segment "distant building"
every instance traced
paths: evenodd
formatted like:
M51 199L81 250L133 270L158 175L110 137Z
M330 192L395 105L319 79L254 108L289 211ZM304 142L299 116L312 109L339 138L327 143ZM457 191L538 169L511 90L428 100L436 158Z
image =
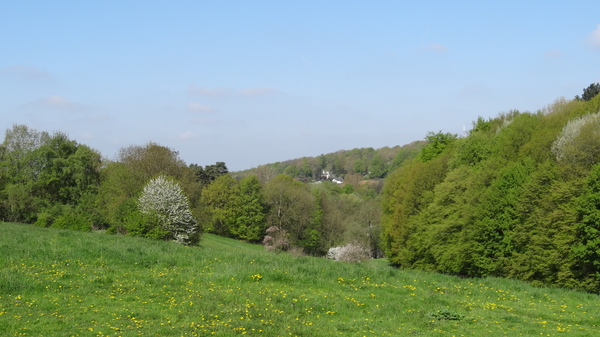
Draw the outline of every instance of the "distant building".
M345 180L341 177L335 177L337 178L333 178L332 181L333 182L338 184L342 184L344 181Z

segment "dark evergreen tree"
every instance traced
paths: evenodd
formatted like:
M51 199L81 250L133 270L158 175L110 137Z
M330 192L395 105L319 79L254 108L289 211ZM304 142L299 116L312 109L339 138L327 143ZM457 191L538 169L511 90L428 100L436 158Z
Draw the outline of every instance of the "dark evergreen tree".
M600 83L593 83L583 90L583 93L581 97L578 95L574 98L578 100L589 101L600 93Z

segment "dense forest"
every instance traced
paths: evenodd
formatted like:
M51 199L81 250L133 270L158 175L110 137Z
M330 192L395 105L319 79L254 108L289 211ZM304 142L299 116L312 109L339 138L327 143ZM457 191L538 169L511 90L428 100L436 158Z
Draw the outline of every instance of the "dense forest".
M407 162L388 176L383 194L382 234L384 250L389 261L403 268L420 269L465 276L500 276L525 280L538 284L580 288L596 292L600 291L600 108L599 84L594 84L584 91L584 95L573 100L559 99L536 113L511 111L490 119L478 118L467 137L461 138L448 134L430 134L428 144L414 160Z
M467 136L429 132L424 139L404 146L356 149L268 164L240 172L229 172L224 162L203 166L184 163L176 150L152 142L122 148L114 160L106 160L94 149L70 139L62 132L49 133L18 124L7 130L0 148L0 219L40 226L88 231L101 230L115 234L174 241L187 245L197 244L205 232L265 245L266 249L319 256L346 245L358 247L373 257L386 257L393 264L406 269L419 269L464 276L499 276L525 280L536 284L564 286L600 292L600 95L600 84L593 84L573 100L561 99L536 112L510 111L489 119L477 118Z

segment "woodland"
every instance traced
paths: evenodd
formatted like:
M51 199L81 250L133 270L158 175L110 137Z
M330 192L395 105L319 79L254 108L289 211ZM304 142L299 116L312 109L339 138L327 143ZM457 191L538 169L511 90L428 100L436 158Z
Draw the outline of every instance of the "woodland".
M600 84L593 84L572 100L561 98L536 112L508 111L488 120L479 116L466 136L440 132L427 134L425 139L404 146L356 149L262 165L245 171L229 172L224 162L203 166L184 163L176 150L152 142L122 148L113 160L103 158L98 151L72 140L64 133L39 131L24 125L15 125L6 131L0 150L0 220L25 223L41 227L95 231L196 245L205 232L253 243L264 243L277 251L286 250L298 255L324 256L332 248L350 244L362 247L374 258L384 257L392 264L404 269L416 269L469 277L497 276L524 280L537 285L557 286L600 292L600 105ZM324 177L324 172L345 179L342 185Z
M461 138L447 134L430 134L428 144L415 159L405 164L388 176L383 190L382 243L386 256L390 262L404 269L417 269L470 277L498 276L524 280L538 285L567 287L596 292L600 291L600 106L599 84L592 84L583 95L572 100L561 99L534 113L513 110L490 119L478 118L468 136Z
M382 177L418 153L424 142L417 142L401 147L374 149L358 149L264 165L249 170L230 173L224 161L204 166L184 163L176 150L151 142L144 145L134 145L122 148L113 160L104 159L98 151L72 140L64 133L39 131L24 125L15 125L6 131L4 141L0 146L0 220L27 223L37 226L85 231L100 230L110 233L162 240L174 240L187 245L197 244L203 231L253 243L262 243L269 227L276 226L283 239L274 249L279 250L292 250L298 254L322 256L332 247L352 242L366 248L373 257L381 257L379 222L381 213L380 196L383 183ZM320 177L324 170L346 177L347 183L342 186ZM369 174L378 180L368 180Z

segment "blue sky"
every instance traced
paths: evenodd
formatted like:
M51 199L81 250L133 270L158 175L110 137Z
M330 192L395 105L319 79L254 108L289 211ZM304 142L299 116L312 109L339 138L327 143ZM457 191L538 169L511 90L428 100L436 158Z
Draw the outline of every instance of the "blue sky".
M205 165L224 160L232 171L278 161L360 147L398 146L423 138L429 130L459 133L480 115L487 118L512 109L535 111L563 96L571 99L591 83L600 81L600 18L595 1L511 1L493 2L471 1L369 1L100 1L1 1L0 6L0 126L3 130L20 123L39 130L67 132L71 138L95 148L112 159L121 147L152 141L176 149L187 163Z

